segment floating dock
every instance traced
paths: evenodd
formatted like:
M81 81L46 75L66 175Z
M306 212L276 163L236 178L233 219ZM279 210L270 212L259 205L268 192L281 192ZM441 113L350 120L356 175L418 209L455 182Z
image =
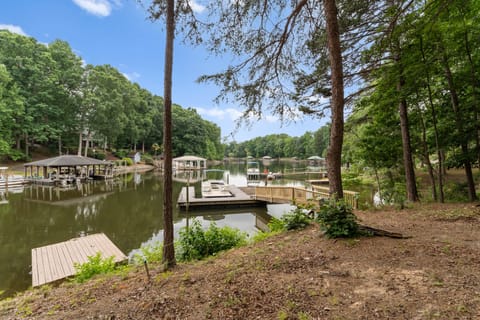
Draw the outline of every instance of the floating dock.
M81 264L87 262L89 256L95 256L99 251L104 259L114 256L114 262L119 263L128 259L113 243L105 234L100 233L78 238L71 239L67 241L41 247L35 248L31 250L32 260L32 286L36 287L75 275L75 263Z
M256 200L255 197L248 194L243 190L236 186L230 185L228 190L231 192L232 196L228 197L219 197L197 198L195 196L195 191L194 187L188 187L188 193L187 191L187 187L183 187L178 199L177 203L180 208L186 210L186 209L207 208L211 207L220 208L244 206L265 206L265 202Z

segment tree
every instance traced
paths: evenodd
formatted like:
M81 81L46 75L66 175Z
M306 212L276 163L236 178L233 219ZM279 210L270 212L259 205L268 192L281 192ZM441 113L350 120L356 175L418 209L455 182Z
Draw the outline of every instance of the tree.
M163 257L163 262L168 268L175 265L174 241L173 232L173 208L172 199L173 195L172 170L172 117L171 113L172 105L172 80L173 58L173 46L175 26L175 4L174 0L166 0L167 4L166 17L166 34L165 57L164 84L164 138L163 142L164 150L164 211L163 210L164 226Z
M21 118L23 111L23 100L19 93L18 89L12 78L3 64L0 64L0 155L10 155L12 158L12 153L11 146L14 141L13 135L15 124L15 119Z

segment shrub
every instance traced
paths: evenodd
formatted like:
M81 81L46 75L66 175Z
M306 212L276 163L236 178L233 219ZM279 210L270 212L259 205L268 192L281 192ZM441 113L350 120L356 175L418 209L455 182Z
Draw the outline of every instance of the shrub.
M149 154L142 154L142 157L141 158L144 163L151 165L155 164L154 163L153 157Z
M125 162L127 166L132 166L133 164L133 160L131 158L125 157L123 159L122 157L122 162Z
M12 149L8 152L8 156L11 160L16 161L28 161L31 159L25 155L22 151L14 149Z
M305 228L310 224L311 220L305 213L304 209L300 207L297 207L292 211L282 216L281 219L284 224L284 228L285 230L289 230L304 229Z
M88 256L88 262L81 264L75 263L74 267L76 271L75 277L75 281L82 283L91 278L95 275L99 274L103 274L111 272L115 270L115 264L113 260L115 258L112 256L106 259L102 258L100 251L94 256Z
M269 232L260 232L256 234L252 239L256 242L261 241L271 236L279 233L283 231L288 230L302 229L307 227L311 223L311 219L304 213L304 209L301 207L299 207L288 213L283 215L280 219L272 217L268 224Z
M317 216L317 220L319 223L321 228L325 233L328 238L353 237L359 235L359 227L356 216L352 213L352 208L343 201L331 201L329 204L322 206Z
M140 252L135 253L133 257L133 260L135 264L143 264L144 260L145 260L149 263L156 262L160 262L162 261L163 253L163 243L159 241L158 241L151 244L144 245L140 248Z
M277 232L285 230L285 224L283 220L272 217L272 218L268 224L268 227L271 232Z
M92 150L89 150L87 156L93 158L100 160L105 160L106 158L106 154L102 151L97 151L93 152Z
M117 149L119 150L114 150L113 153L116 157L120 158L124 158L128 156L129 150L123 149Z
M177 243L177 256L180 261L198 260L208 256L213 255L221 251L225 250L245 244L246 242L247 234L235 228L232 228L227 226L220 228L213 222L207 230L203 230L201 224L198 220L194 219L189 228L183 227L179 233L179 239Z

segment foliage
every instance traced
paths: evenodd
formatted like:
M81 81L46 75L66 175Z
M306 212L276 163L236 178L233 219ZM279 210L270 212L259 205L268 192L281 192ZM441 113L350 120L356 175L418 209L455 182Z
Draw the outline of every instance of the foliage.
M0 154L5 155L13 154L12 149L22 151L27 159L30 155L30 147L35 144L50 146L57 152L59 147L63 150L79 149L79 136L90 139L94 145L123 151L116 154L118 158L123 158L140 143L146 146L151 146L156 142L163 140L163 124L161 120L163 116L164 100L128 80L116 69L109 65L84 65L81 58L74 53L67 42L56 40L46 45L38 42L33 38L12 33L5 30L0 30ZM201 118L194 108L185 109L175 104L172 116L178 127L173 134L176 155L180 155L188 151L203 156L219 159L223 157L223 147L221 143L220 128L215 124ZM188 139L195 139L193 143Z
M103 274L111 272L115 270L115 266L114 257L112 256L108 258L102 258L101 253L99 252L94 256L89 256L88 261L82 264L77 263L74 265L76 272L75 277L75 281L82 283L96 275Z
M144 260L145 260L149 263L156 262L160 262L162 261L163 249L163 243L159 241L149 244L145 245L141 245L140 252L135 253L133 257L133 260L135 264L143 264Z
M122 162L123 162L128 166L132 166L134 164L132 159L128 157L124 157L123 159L122 157Z
M198 220L193 219L189 227L183 227L180 231L176 250L178 259L182 261L187 261L201 259L225 250L245 244L246 242L247 235L239 230L227 226L220 228L213 222L206 231L203 229L201 224Z
M290 212L283 215L280 219L282 221L285 230L292 230L303 229L307 227L311 222L311 218L306 215L304 209L300 207L296 208Z
M468 193L467 189L468 187L466 183L452 182L451 182L445 185L445 197L451 201L456 202L463 202L468 201Z
M354 237L359 234L359 227L356 216L352 213L352 208L343 201L331 201L330 203L321 207L316 219L319 223L322 230L328 238Z
M278 219L274 217L273 216L268 224L268 227L271 232L276 232L285 230L285 223L282 219Z
M125 149L117 149L112 151L113 155L114 155L119 158L121 159L127 157L128 153L129 155L129 150Z
M153 157L149 154L145 154L147 153L141 155L143 156L141 157L142 161L146 163L146 164L153 165L154 163Z
M106 153L102 151L97 150L94 152L91 150L88 151L88 156L93 158L101 160L105 160L106 158Z
M225 154L234 157L245 157L249 155L256 157L261 157L268 155L273 158L296 157L305 159L313 155L325 155L328 144L329 130L329 124L314 132L307 132L298 137L292 137L286 134L273 134L262 137L258 137L240 143L232 142L225 147Z

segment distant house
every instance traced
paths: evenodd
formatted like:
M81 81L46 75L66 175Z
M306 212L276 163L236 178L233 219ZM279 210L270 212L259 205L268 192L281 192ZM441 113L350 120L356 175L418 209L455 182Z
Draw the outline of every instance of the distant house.
M139 152L135 153L135 154L133 158L133 160L135 164L139 163L141 159L141 155L140 152Z
M132 159L133 163L136 164L140 162L141 160L141 153L139 152L135 152L137 153L132 153L128 154L128 158Z

